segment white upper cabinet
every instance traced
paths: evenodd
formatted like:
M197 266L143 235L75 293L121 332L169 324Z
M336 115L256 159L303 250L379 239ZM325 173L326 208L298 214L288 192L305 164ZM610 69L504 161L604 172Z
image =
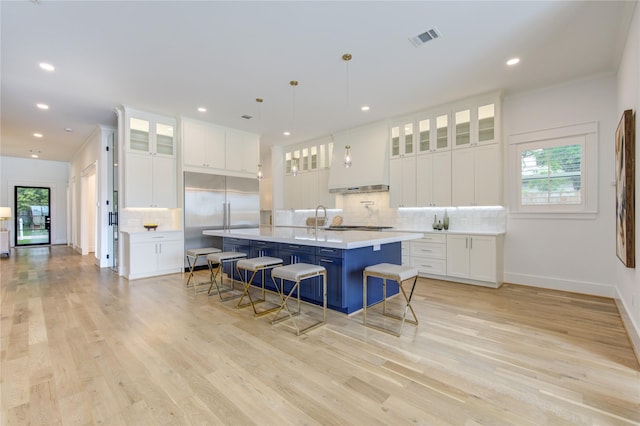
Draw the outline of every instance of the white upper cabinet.
M452 154L452 204L458 206L495 206L502 205L501 189L502 185L502 166L499 143L485 146L479 146L464 150L454 150Z
M416 140L415 136L416 132L416 123L412 120L408 120L400 124L391 126L390 133L391 131L390 158L400 158L406 156L411 156L416 154Z
M469 106L469 105L456 108L453 115L454 122L453 129L453 148L456 149L469 147L479 145L491 144L497 142L496 120L496 106L495 102L479 102Z
M124 144L126 148L123 153L124 171L123 185L124 196L123 207L152 207L173 208L177 207L176 132L176 121L170 118L124 108L123 113L123 120Z
M187 118L183 118L181 122L183 147L183 161L185 170L198 172L231 174L239 176L252 177L256 176L259 159L259 135Z
M183 159L184 164L190 166L221 169L225 168L226 149L225 128L193 120L183 119L182 121Z
M416 156L416 207L443 206L452 206L451 193L451 151L444 151Z
M232 129L226 129L226 162L225 169L228 170L246 173L252 176L256 176L259 159L259 135Z
M416 156L408 156L403 158L395 158L390 160L390 168L389 172L390 182L390 192L389 196L390 202L390 207L394 208L401 207L416 207Z
M176 149L175 134L176 125L175 120L143 113L137 114L133 112L127 118L128 123L126 131L127 145L127 150L131 152L170 157L174 157Z
M450 143L449 120L449 113L441 111L432 111L418 116L415 124L417 128L417 142L416 153L419 154L441 151L447 151L451 149Z

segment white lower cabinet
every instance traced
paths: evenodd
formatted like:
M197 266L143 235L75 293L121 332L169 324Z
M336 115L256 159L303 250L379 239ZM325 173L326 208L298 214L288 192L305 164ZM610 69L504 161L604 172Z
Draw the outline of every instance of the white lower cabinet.
M410 266L417 268L420 274L435 275L447 275L447 245L446 236L442 234L426 234L423 238L411 241L410 254Z
M128 279L134 279L182 272L184 265L184 236L182 231L152 232L142 233L123 233L123 264L122 274Z
M502 236L463 234L448 234L446 245L447 249L446 262L447 276L464 279L472 282L497 288L502 282Z

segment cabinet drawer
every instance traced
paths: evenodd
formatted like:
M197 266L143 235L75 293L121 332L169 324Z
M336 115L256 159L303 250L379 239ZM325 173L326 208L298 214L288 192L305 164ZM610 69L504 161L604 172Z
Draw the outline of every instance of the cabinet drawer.
M413 242L411 250L411 256L414 257L427 258L446 259L446 244L429 243L417 242Z
M295 253L306 254L314 254L315 256L315 252L316 246L311 246L295 244L279 243L279 250L281 250Z
M252 248L265 249L276 249L278 248L278 244L274 242L251 240L250 245Z
M444 234L429 233L425 233L423 237L421 239L413 240L412 242L418 242L437 243L445 243L446 241L446 235Z
M318 256L331 257L335 257L342 258L343 256L343 250L341 249L336 248L316 247L316 255Z
M140 233L133 233L129 234L129 239L130 243L160 242L167 241L179 241L183 240L183 233L178 231L174 232L164 232L150 231L152 232Z
M411 267L417 268L419 273L433 274L438 275L446 275L446 259L428 259L417 257L412 256L410 262Z

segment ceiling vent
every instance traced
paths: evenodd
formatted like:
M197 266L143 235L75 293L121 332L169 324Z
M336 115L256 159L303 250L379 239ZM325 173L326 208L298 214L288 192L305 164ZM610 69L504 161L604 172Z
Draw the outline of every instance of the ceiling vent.
M409 38L412 44L416 47L420 46L427 42L434 40L440 37L440 33L434 28L425 32L414 37Z
M241 118L248 120L252 119L253 117L249 115L242 115Z

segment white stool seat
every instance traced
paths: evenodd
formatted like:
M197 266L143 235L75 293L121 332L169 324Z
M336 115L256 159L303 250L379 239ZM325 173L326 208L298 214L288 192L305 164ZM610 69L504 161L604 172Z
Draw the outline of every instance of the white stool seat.
M215 263L221 263L226 261L230 261L236 259L245 258L247 254L239 252L218 252L207 255L207 261Z
M282 264L283 260L279 258L264 256L259 257L239 260L237 263L237 268L251 271L255 271L275 265Z
M280 289L282 301L272 320L272 324L287 320L291 320L295 328L297 336L326 323L327 297L326 268L317 265L302 263L296 263L288 265L273 268L271 274L277 288L277 279L280 278ZM322 319L314 322L303 328L299 328L294 316L300 315L301 311L300 289L301 281L311 278L322 275L322 292L323 296L322 315ZM297 311L291 312L288 307L287 302L295 291L297 294ZM293 281L294 285L286 296L284 290L284 280ZM284 309L288 315L278 319L279 313Z
M326 269L322 266L303 263L296 263L272 269L272 277L284 279L290 281L296 281L319 274Z
M418 319L411 305L411 301L418 277L418 272L417 268L387 263L381 263L366 267L363 272L363 325L397 336L400 336L405 321L418 326ZM373 324L367 321L367 311L369 308L367 301L368 277L376 277L382 279L382 291L383 293L381 302L383 306L382 315L386 317L401 321L400 327L400 331L396 331L389 328ZM404 304L402 316L387 312L386 301L387 303L387 292L386 290L387 280L395 281L398 283L399 291L402 295L404 299ZM414 279L408 296L403 286L403 283L412 279ZM410 309L413 319L407 319L407 313Z
M189 267L189 274L186 283L187 288L190 282L193 277L196 265L199 257L222 251L220 249L212 247L207 247L203 248L188 249L186 252L186 256ZM198 287L203 284L207 284L207 282L202 282L200 283L194 283L193 287L196 295L198 291Z
M381 264L372 265L365 268L365 272L366 272L370 275L385 276L398 282L404 281L414 277L418 275L418 269L395 264L385 263L379 263Z
M187 250L187 256L195 257L200 256L208 255L209 254L221 252L221 250L217 248L209 247L205 248L203 248L191 249Z

